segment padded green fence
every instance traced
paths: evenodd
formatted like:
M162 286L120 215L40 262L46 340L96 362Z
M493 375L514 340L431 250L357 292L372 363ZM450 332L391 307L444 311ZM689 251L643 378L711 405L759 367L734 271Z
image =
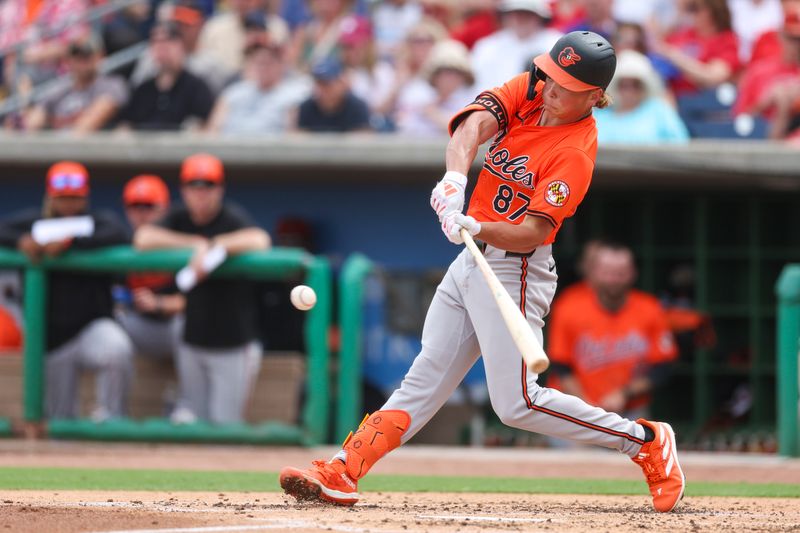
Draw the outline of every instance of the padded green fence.
M363 302L365 281L374 266L364 255L356 254L349 257L344 263L339 280L339 314L341 341L338 380L338 406L335 427L335 438L340 442L344 440L350 431L354 429L363 416L361 394L362 390L361 367L363 344Z
M799 424L800 410L798 406L800 399L800 391L798 383L798 359L800 355L800 264L786 265L779 278L776 287L776 292L778 299L777 330L778 392L777 396L778 434L779 454L787 456L800 456L800 431Z
M230 258L213 273L214 277L242 276L252 279L279 279L302 272L306 272L306 283L316 291L319 303L308 313L304 333L308 358L306 403L304 407L302 431L276 430L274 424L267 430L260 426L229 428L181 428L172 425L174 433L167 439L168 428L159 426L152 434L167 440L213 440L215 435L223 442L238 440L230 435L235 435L245 442L262 442L270 440L265 435L274 434L276 443L302 442L310 444L321 443L327 439L330 404L328 366L329 362L328 333L331 321L332 283L328 260L297 249L276 248L266 252L250 252ZM186 265L191 256L191 249L138 252L127 245L91 251L71 251L58 258L45 260L34 266L23 255L14 250L0 248L0 268L24 268L25 307L24 388L24 417L26 421L37 422L43 420L43 367L45 348L47 285L47 270L60 270L123 273L149 271L177 271ZM132 440L138 440L145 428L133 422L107 425L88 424L84 421L58 421L49 428L50 436L57 437ZM244 438L249 431L252 436Z

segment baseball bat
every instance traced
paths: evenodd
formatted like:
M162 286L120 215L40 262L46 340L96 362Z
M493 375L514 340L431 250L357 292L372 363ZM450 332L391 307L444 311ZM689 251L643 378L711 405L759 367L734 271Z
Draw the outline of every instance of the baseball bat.
M467 247L472 254L488 285L497 304L506 325L528 368L536 374L540 374L549 368L549 360L533 331L517 305L492 270L482 253L478 248L469 232L462 227L460 233Z

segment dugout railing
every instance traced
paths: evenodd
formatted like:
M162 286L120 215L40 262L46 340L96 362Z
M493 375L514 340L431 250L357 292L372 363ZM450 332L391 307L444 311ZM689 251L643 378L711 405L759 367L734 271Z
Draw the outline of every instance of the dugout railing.
M174 425L163 419L133 420L116 420L96 424L84 419L47 421L47 434L53 438L112 440L202 442L226 442L272 444L320 444L328 439L330 402L329 393L329 355L328 334L331 323L332 279L329 262L324 258L297 249L275 248L267 252L250 252L230 258L211 275L222 277L244 277L255 280L275 280L305 272L305 283L317 291L318 303L307 315L304 331L307 359L307 374L305 402L299 427L270 421L258 425L238 424L216 426L204 423ZM22 269L24 277L24 304L23 417L26 423L38 424L44 421L44 371L47 288L47 272L54 270L112 273L119 274L150 271L176 272L186 265L191 256L191 249L138 252L127 245L90 251L71 251L58 258L50 258L34 264L16 250L0 248L0 269ZM7 424L0 423L0 430Z
M778 301L777 318L777 421L779 454L786 456L800 456L800 388L799 384L800 332L800 264L789 264L783 270L776 285L776 293Z

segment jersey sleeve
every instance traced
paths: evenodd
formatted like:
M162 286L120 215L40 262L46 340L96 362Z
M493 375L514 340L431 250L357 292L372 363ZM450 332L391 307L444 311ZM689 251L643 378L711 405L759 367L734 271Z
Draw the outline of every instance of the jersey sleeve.
M523 104L527 96L529 73L523 73L513 78L503 85L480 93L475 100L460 111L451 119L448 129L451 136L462 122L471 112L483 110L489 111L497 121L500 131L504 130L508 125L509 119Z
M653 301L653 308L651 314L651 324L649 330L650 341L652 348L648 361L653 364L668 362L677 358L678 353L677 348L672 332L669 327L667 316L660 304L656 301Z
M538 179L534 193L528 208L527 215L545 218L555 227L559 227L563 220L573 215L587 192L594 168L594 162L586 153L579 149L571 147L567 147L555 151L550 159L544 166Z

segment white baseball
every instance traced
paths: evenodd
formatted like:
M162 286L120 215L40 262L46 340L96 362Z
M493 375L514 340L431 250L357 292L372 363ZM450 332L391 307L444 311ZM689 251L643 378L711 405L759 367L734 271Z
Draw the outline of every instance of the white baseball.
M307 311L314 307L317 301L317 297L315 292L312 288L305 285L298 285L291 290L290 297L291 302L298 310Z

